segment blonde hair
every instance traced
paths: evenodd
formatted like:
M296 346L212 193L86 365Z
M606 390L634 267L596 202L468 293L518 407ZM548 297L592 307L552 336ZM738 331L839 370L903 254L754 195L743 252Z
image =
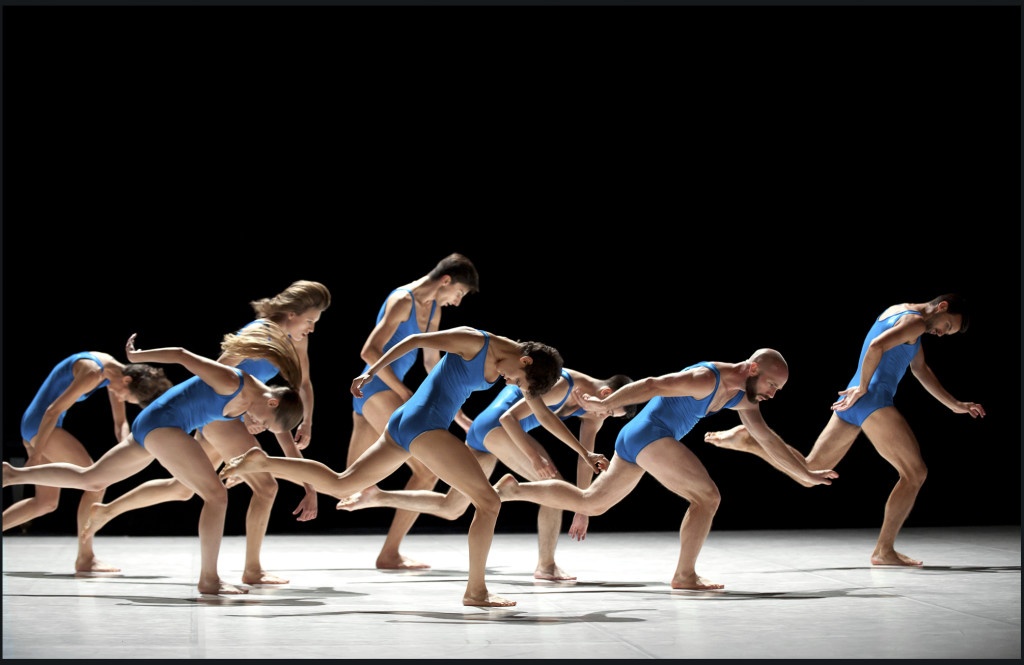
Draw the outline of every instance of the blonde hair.
M326 286L319 282L306 280L299 280L294 282L282 292L272 297L255 300L250 303L259 318L274 320L288 313L300 314L310 309L324 311L329 307L331 300L331 295Z
M221 343L222 352L231 356L247 358L263 358L274 364L279 370L285 381L290 385L297 388L301 383L301 366L297 352L288 334L278 325L266 319L261 326L252 326L234 333L229 333L224 336Z

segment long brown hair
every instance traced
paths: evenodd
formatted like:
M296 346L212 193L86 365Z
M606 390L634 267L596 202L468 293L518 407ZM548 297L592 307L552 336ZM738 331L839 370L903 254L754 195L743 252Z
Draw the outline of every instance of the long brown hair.
M224 336L221 343L222 352L232 356L248 358L263 358L276 365L287 384L297 388L301 383L301 367L299 357L289 336L280 326L266 319L262 325L249 327L234 333L229 333Z

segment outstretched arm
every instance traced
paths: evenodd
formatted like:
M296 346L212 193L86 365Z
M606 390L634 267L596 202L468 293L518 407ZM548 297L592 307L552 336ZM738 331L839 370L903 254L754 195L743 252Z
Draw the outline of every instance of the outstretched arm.
M831 485L831 479L838 478L838 474L832 470L809 470L804 458L787 445L765 422L757 404L746 408L736 409L743 424L779 468L795 479L813 485L824 484Z
M608 411L634 404L645 402L657 396L673 397L691 396L703 398L715 389L716 377L712 371L702 366L664 375L639 379L621 387L603 399L583 393L579 387L573 390L581 406L588 411Z
M930 367L925 361L923 349L919 349L912 361L910 367L912 374L933 397L952 411L959 414L968 413L972 418L983 417L987 414L981 404L973 402L965 402L955 399L942 385Z
M542 426L577 453L581 458L586 461L595 474L607 469L609 462L605 456L586 449L560 418L555 415L547 406L540 397L531 398L523 397L526 401Z
M181 347L165 347L147 350L137 349L135 345L136 334L132 333L126 344L126 354L128 359L133 362L166 363L176 363L183 366L213 388L218 394L229 394L238 388L238 376L234 368L211 359L196 354Z
M457 354L463 357L473 357L483 347L484 339L482 333L466 325L448 330L411 334L399 342L386 352L363 373L353 380L351 391L354 396L362 397L362 386L383 368L409 351L420 348L431 348Z

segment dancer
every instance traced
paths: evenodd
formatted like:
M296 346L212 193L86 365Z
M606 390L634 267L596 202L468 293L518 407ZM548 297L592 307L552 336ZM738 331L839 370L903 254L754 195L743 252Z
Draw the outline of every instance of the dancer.
M916 436L894 402L896 390L908 367L927 392L955 414L969 414L972 418L985 417L985 409L979 403L958 401L943 387L926 361L921 341L923 334L943 336L967 331L970 319L967 300L958 294L950 292L926 302L894 304L885 309L874 321L863 342L857 370L845 390L839 391L840 398L831 405L832 414L806 457L787 444L790 455L812 468L837 467L862 431L879 454L897 470L899 477L886 503L882 526L870 560L872 565L921 566L923 562L895 551L895 540L910 512L927 475L927 470ZM779 463L777 455L767 454L751 431L742 425L726 431L708 432L703 439L716 446L756 454L803 485L808 485L805 479L790 472L791 466Z
M700 419L726 409L735 410L752 435L790 472L811 484L828 484L838 475L832 470L812 470L785 452L782 440L767 426L760 411L760 402L774 397L789 379L788 365L778 351L762 347L742 362L701 362L674 373L634 381L604 398L580 394L584 409L602 411L647 401L646 405L619 432L609 470L597 478L588 489L581 489L559 479L520 483L510 473L502 477L495 486L502 501L521 500L598 516L617 504L635 488L645 472L690 503L680 527L680 556L670 584L673 589L700 590L725 588L723 584L712 582L698 575L694 567L722 497L701 461L680 441Z
M440 260L429 273L392 290L380 307L374 327L365 341L360 354L365 363L364 372L393 346L410 334L440 330L443 307L459 306L465 296L479 291L479 276L473 263L462 254L453 253ZM345 465L350 465L377 440L395 409L407 400L413 392L403 381L415 362L417 354L415 349L386 366L362 388L362 397L353 397L352 430ZM430 565L400 554L401 543L414 524L419 513L399 510L395 514L375 563L377 569L426 569ZM405 490L433 490L438 478L418 460L411 456L406 463L412 473L405 486ZM423 348L421 353L424 367L428 374L441 358L437 349ZM455 423L467 431L472 422L460 407L455 416Z
M309 336L330 304L332 296L326 286L316 281L298 280L273 297L255 300L250 303L258 318L246 325L245 329L262 327L269 322L278 326L286 332L298 356L301 375L295 376L283 375L286 382L297 390L302 398L303 417L293 436L291 431L274 432L284 456L301 458L312 437L313 388L310 378L308 348ZM290 581L263 569L260 556L278 487L276 480L268 474L254 474L244 478L252 491L245 522L246 544L245 560L241 580L245 584L285 584ZM91 508L90 517L82 534L85 539L90 538L112 519L128 511L169 501L187 501L196 493L174 477L147 481L108 503L95 503ZM214 420L194 433L216 469L223 460L233 458L260 443L241 420ZM269 358L252 358L223 354L217 362L238 367L266 384L279 374L279 369ZM306 486L304 497L292 514L300 521L312 520L318 515L317 495L311 486Z
M144 363L122 363L107 353L92 351L72 354L53 367L20 420L22 439L28 456L25 466L54 462L64 462L88 466L93 460L80 440L62 426L68 411L76 403L84 401L101 388L106 388L112 414L116 441L122 440L130 432L125 402L144 407L171 387L172 383L165 375L164 370ZM33 496L16 502L2 512L3 532L56 510L59 502L60 488L36 485ZM79 537L75 568L76 573L119 572L120 568L100 561L95 555L91 539ZM89 507L103 498L104 490L83 492L77 513L77 522L79 535L88 519Z
M363 396L362 387L390 363L417 348L431 348L445 353L410 398L395 410L377 441L340 475L322 463L308 459L270 458L258 447L227 463L220 473L223 478L263 471L296 483L311 483L317 491L342 499L371 486L390 475L413 455L449 485L468 496L476 509L469 531L469 571L463 606L506 607L517 603L488 592L485 580L485 565L501 503L473 455L449 429L455 414L473 392L489 389L500 378L523 389L529 405L541 422L560 421L540 400L559 378L563 358L555 348L536 342L521 342L464 326L448 330L411 334L394 346L352 382L352 395ZM594 467L603 468L608 462L601 457ZM581 445L578 452L586 457Z
M27 468L16 468L3 462L3 486L32 483L99 491L142 470L156 459L175 477L198 494L204 502L199 521L201 568L198 589L203 594L243 594L249 591L223 582L218 573L217 564L227 508L227 491L199 444L189 433L215 420L242 419L253 434L269 429L273 431L292 431L302 418L302 404L298 391L288 386L269 386L240 369L195 354L181 347L169 347L147 350L135 349L133 333L126 345L126 355L132 362L179 363L195 375L171 388L141 411L132 424L131 433L89 467L64 463L50 463ZM234 355L272 358L285 376L298 376L299 360L287 334L273 323L262 327L249 329L225 336L221 351Z
M467 434L466 444L472 451L486 476L490 477L499 461L518 474L530 480L562 477L544 448L529 432L540 425L518 386L510 385L505 387L474 421ZM573 416L581 419L579 441L588 454L588 458L578 457L577 486L584 489L590 485L594 474L592 465L598 458L593 454L597 434L608 416L632 418L636 411L634 404L608 411L587 411L581 407L575 389L604 397L632 380L621 373L603 381L569 368L562 368L561 377L543 397L544 404L563 421ZM429 491L386 491L373 486L338 503L337 508L350 511L373 507L389 507L431 514L447 520L455 520L462 516L470 505L469 498L452 488L445 494ZM538 512L538 558L533 578L552 581L576 580L576 576L566 573L555 561L554 555L562 522L562 510L540 505ZM577 512L569 529L569 537L585 540L589 516Z

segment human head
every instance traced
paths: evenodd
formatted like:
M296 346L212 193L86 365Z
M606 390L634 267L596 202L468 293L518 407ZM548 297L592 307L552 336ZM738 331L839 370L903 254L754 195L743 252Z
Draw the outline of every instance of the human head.
M560 378L563 365L563 360L558 350L553 347L539 342L528 341L520 343L519 358L529 358L529 362L524 363L525 378L527 384L523 392L531 398L540 396L547 392L556 382Z
M130 363L124 366L122 374L130 380L124 383L127 391L124 401L136 404L144 408L170 388L173 384L166 376L163 369L144 363Z
M306 336L313 331L321 313L329 307L331 302L331 295L326 286L319 282L306 280L299 280L294 282L283 291L272 297L251 301L250 304L258 317L272 321L282 327L294 339Z
M745 394L748 401L754 403L773 398L778 390L782 389L788 379L789 373L788 365L782 355L778 351L768 348L764 348L756 350L748 360L750 368L745 384Z
M622 374L615 374L603 383L610 389L609 394L613 393L622 387L634 381L629 376ZM613 417L622 417L628 420L632 418L636 413L638 409L638 404L630 404L618 408L624 412L620 415L614 412L610 414ZM606 397L602 393L601 398Z
M301 397L297 391L289 386L269 386L263 398L256 400L243 415L243 421L250 433L257 434L265 430L269 430L275 433L289 432L299 425L303 416L303 407Z
M451 278L451 281L465 286L468 294L479 292L479 278L477 270L472 262L466 257L459 253L452 253L441 260L428 274L428 278L432 280L438 280L447 275Z
M970 320L969 305L965 296L954 293L948 293L932 299L927 303L931 312L925 318L928 333L939 335L952 334L959 332L966 332L969 326Z

